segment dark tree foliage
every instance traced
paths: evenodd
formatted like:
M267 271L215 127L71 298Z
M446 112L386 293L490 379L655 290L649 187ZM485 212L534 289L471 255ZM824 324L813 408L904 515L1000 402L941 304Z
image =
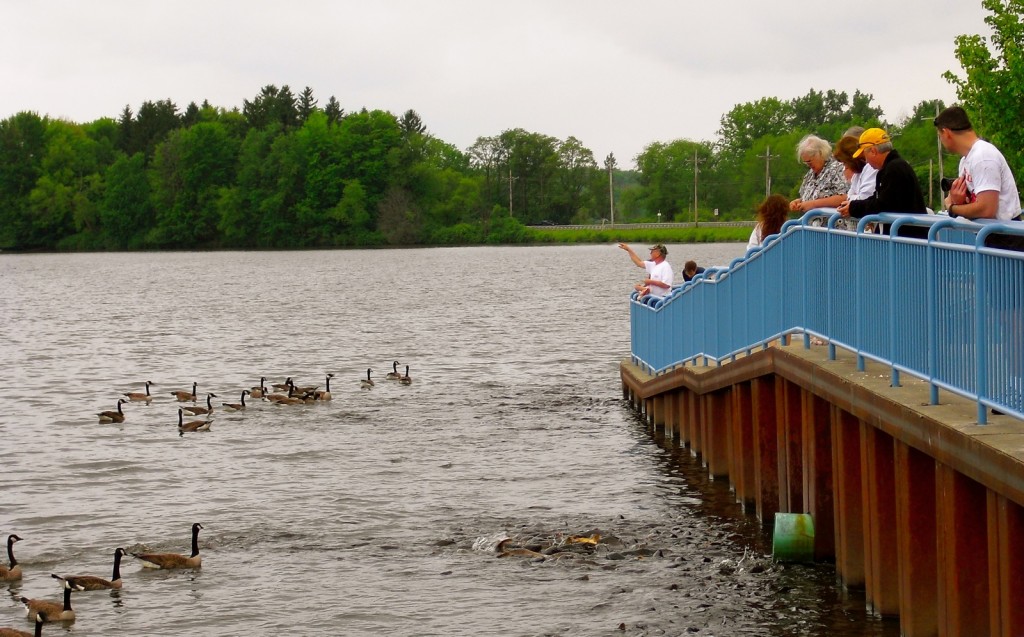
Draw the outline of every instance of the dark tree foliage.
M299 122L299 102L286 84L279 89L274 85L265 85L253 100L243 100L243 107L242 111L250 127L255 128L264 128L271 125L279 125L284 130L289 130L297 126Z
M410 137L414 135L422 135L426 134L426 127L417 112L412 109L408 109L399 120L399 125L403 133L406 137Z
M329 99L324 111L325 114L328 120L331 124L338 124L345 115L345 112L336 98L332 95Z
M181 118L181 125L185 127L193 126L201 121L201 113L200 108L193 100L187 107Z
M43 174L42 164L46 143L45 136L49 121L32 112L22 112L0 122L0 249L32 249L49 247L42 243L33 233L29 213L29 195Z
M317 109L317 101L314 97L313 93L313 89L307 86L299 96L297 108L298 118L300 124L305 123L309 118Z

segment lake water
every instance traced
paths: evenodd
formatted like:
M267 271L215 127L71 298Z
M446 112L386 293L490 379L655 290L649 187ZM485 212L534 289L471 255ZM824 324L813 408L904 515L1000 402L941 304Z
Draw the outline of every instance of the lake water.
M831 566L778 568L765 559L771 541L754 518L741 513L723 482L711 482L687 451L656 441L622 399L617 366L629 353L628 292L641 273L615 245L346 251L37 255L0 255L0 340L3 460L0 466L0 534L22 536L14 551L26 574L0 603L0 624L29 629L18 596L60 598L52 573L89 573L109 577L114 548L188 553L191 523L200 522L201 571L150 571L126 557L123 591L74 593L77 621L69 627L49 626L43 634L106 635L897 635L896 623L867 617L862 596L848 598L836 587ZM215 409L211 431L178 436L176 389L216 393L213 403L238 402L242 388L293 377L299 385L322 385L330 372L333 401L292 407L250 399L244 413ZM539 548L599 533L599 545L561 558L497 557L496 544ZM677 271L688 257L704 265L724 265L743 252L743 244L668 246ZM152 380L153 402L125 404L126 422L100 425L96 414ZM410 366L411 386L383 379L395 361ZM373 368L374 389L360 389L367 368Z

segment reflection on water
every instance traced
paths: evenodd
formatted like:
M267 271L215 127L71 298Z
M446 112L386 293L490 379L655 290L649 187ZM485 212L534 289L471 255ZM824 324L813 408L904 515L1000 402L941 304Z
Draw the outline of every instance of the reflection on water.
M201 572L149 571L126 559L122 592L74 593L75 634L245 635L293 634L498 635L745 634L896 635L894 625L865 617L862 599L843 599L828 566L779 569L765 559L769 544L759 524L734 504L726 484L711 481L687 452L655 441L620 398L618 362L629 353L627 293L639 271L613 246L345 251L3 256L0 260L0 350L6 371L0 397L8 408L0 420L4 449L0 534L19 533L16 554L27 574L0 608L0 625L22 625L18 596L59 598L50 571L107 574L114 547L188 553L191 523L201 521ZM236 402L242 388L293 377L299 385L321 385L331 372L331 402L285 406L251 399L243 412L225 413L219 403ZM178 436L176 391L196 382L200 398L216 393L212 431ZM725 265L744 249L739 245L669 246L673 260ZM153 401L125 404L125 423L99 424L96 414L151 379ZM407 386L383 379L396 360L415 380ZM373 368L374 389L359 389L367 367ZM498 558L500 541L525 551ZM599 533L601 542L565 547Z

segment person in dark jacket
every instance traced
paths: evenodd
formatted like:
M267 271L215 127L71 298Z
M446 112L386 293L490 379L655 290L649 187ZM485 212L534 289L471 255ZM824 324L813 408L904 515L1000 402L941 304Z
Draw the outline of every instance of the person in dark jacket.
M688 260L684 265L682 273L684 281L685 282L692 280L697 275L705 272L705 268L698 266L696 262L692 260Z
M927 209L917 177L909 163L898 154L886 132L879 128L871 128L864 131L859 138L859 146L853 157L863 156L867 164L877 169L875 193L870 197L858 200L846 201L837 208L842 216L859 218L876 213L904 213L927 214ZM902 233L906 236L927 236L927 228L913 227Z

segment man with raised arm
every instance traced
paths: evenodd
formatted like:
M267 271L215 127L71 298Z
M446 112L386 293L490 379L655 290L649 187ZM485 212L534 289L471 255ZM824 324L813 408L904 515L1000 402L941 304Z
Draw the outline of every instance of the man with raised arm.
M618 247L626 251L636 266L645 268L647 277L633 287L642 296L649 294L654 297L659 298L664 296L671 290L674 276L671 265L666 261L667 250L663 244L659 243L650 248L650 260L644 262L626 243L619 243Z

